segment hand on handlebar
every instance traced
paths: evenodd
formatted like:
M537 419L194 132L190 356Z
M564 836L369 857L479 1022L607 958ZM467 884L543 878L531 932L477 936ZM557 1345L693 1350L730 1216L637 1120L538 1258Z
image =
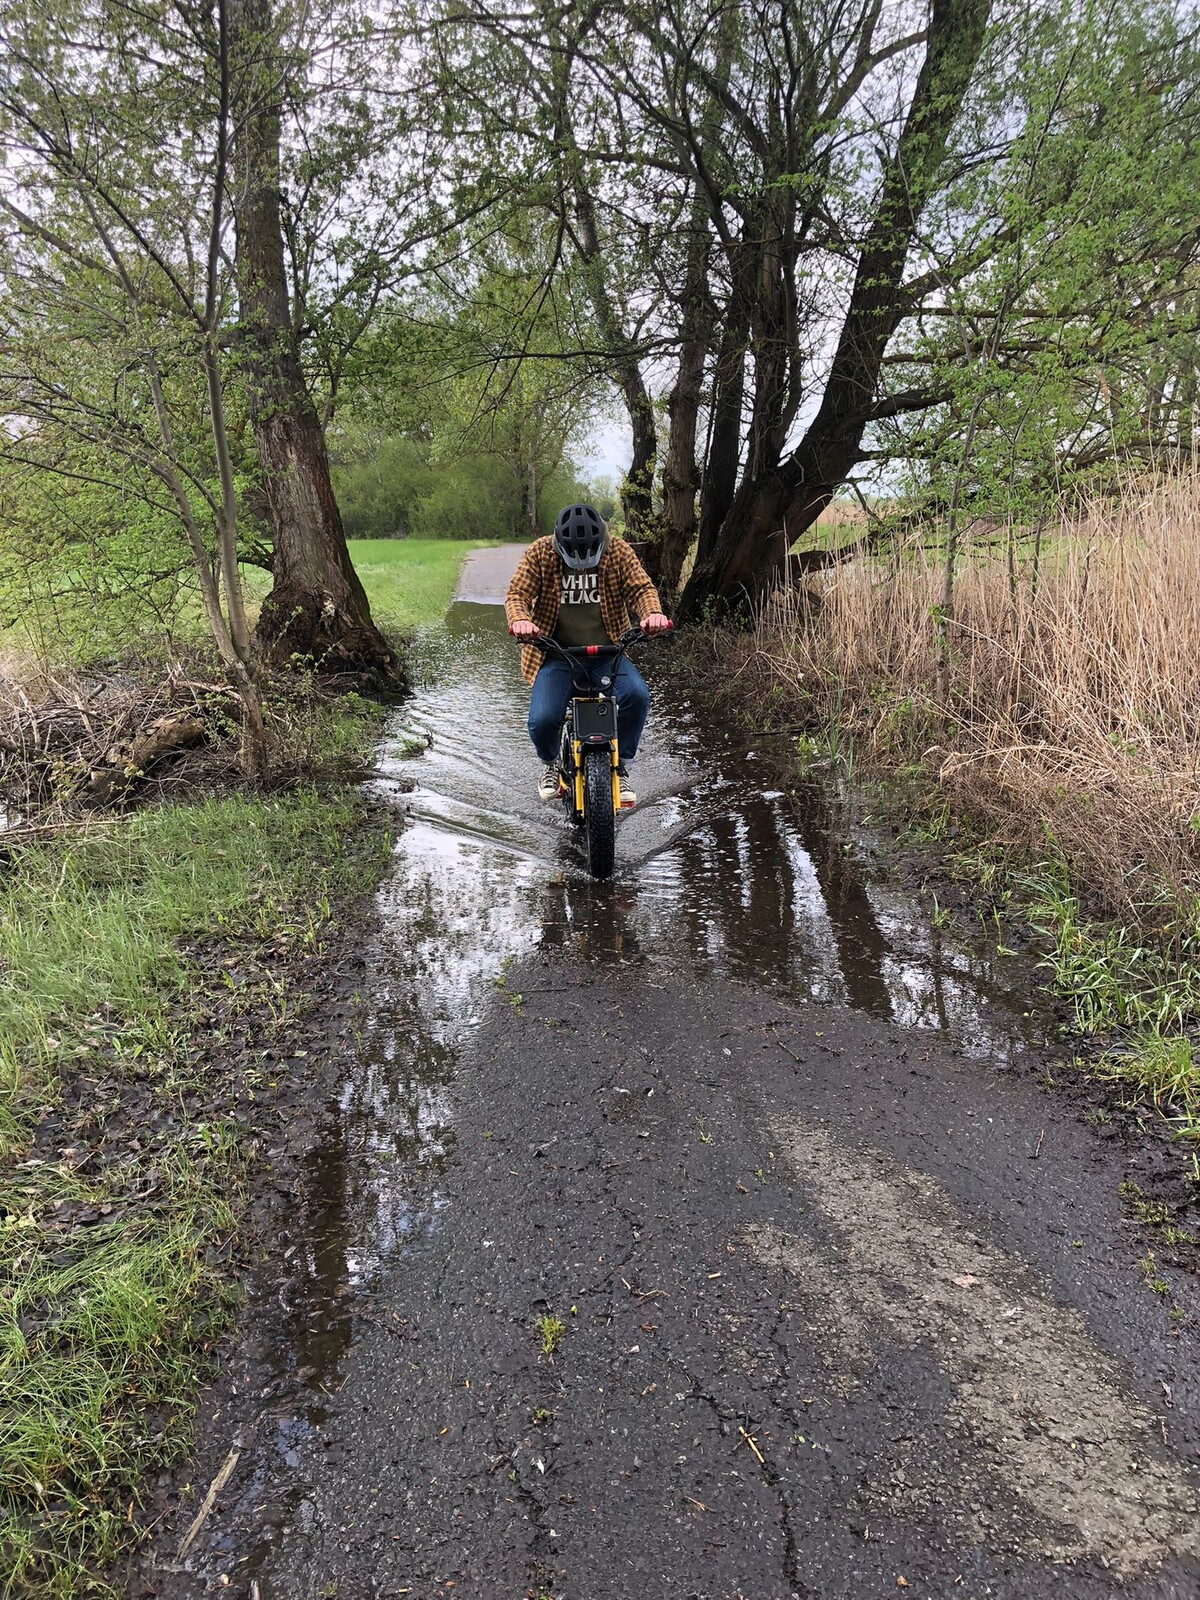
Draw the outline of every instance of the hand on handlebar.
M645 635L650 636L670 631L673 625L667 616L658 612L648 614L640 623L641 630Z
M509 633L513 636L519 638L532 638L539 636L539 630L533 622L523 619L517 619L510 624Z

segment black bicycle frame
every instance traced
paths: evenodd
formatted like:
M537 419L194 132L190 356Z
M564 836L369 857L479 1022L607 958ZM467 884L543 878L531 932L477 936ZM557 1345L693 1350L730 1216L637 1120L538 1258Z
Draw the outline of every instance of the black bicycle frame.
M614 644L564 647L548 636L539 635L529 642L544 655L551 655L566 662L572 673L570 708L573 737L581 746L603 746L616 739L616 703L614 695L616 674L620 663L631 645L647 637L640 627L633 627ZM581 679L576 676L576 666L585 660L612 661L611 678L599 685L587 678Z

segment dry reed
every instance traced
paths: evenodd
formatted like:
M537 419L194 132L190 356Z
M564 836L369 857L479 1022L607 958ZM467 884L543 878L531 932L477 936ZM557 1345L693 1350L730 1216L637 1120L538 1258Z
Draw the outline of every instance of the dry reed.
M965 550L957 576L952 621L941 617L938 555L910 549L891 560L858 560L823 577L816 591L794 593L764 611L741 666L767 676L815 720L836 721L855 732L859 746L888 761L919 759L960 800L1025 847L1061 852L1078 884L1109 911L1146 916L1152 907L1195 894L1200 878L1200 479L1176 479L1062 525L1037 549L1027 533L1001 534ZM936 657L943 638L948 656L948 695L936 694Z

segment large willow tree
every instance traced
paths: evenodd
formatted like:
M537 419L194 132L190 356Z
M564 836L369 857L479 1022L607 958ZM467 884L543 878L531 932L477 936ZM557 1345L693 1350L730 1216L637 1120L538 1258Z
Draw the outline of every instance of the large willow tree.
M1059 0L785 0L568 5L459 0L431 24L432 49L456 87L460 153L479 163L490 146L524 167L528 200L557 220L562 267L589 290L596 361L627 402L634 444L628 493L668 585L694 539L695 563L681 606L686 617L756 599L785 575L789 553L841 489L880 467L893 486L914 457L940 453L940 473L960 478L964 441L1008 424L1020 385L1059 419L1047 480L1118 451L1175 440L1194 384L1162 374L1163 363L1191 362L1197 239L1188 193L1196 192L1200 78L1190 6L1158 0L1140 8Z
M380 299L440 226L425 169L438 134L411 126L400 28L381 28L382 14L345 1L296 8L279 0L155 0L145 7L120 0L8 0L3 9L0 96L3 334L6 350L2 400L12 438L37 441L47 471L58 458L52 436L108 446L111 468L122 458L178 483L168 493L204 566L215 564L230 609L216 635L224 656L247 664L236 571L250 513L266 515L273 584L258 625L258 654L359 674L387 674L394 663L350 562L330 478L323 429L348 353L370 325Z

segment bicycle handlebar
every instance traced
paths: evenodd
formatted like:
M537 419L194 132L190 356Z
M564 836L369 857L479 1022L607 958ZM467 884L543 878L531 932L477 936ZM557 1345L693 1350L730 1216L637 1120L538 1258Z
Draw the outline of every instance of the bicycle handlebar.
M573 689L583 693L588 686L585 680L576 680L576 667L591 659L619 662L631 645L652 638L638 625L630 629L616 642L604 645L592 645L565 647L552 638L541 633L530 636L512 635L523 645L527 644L544 655L551 655L564 661L571 670ZM669 624L663 635L671 631L673 625Z
M564 647L551 637L540 633L532 635L514 635L511 626L508 632L521 643L543 652L550 652L571 662L588 658L609 658L625 653L632 644L645 641L657 635L647 635L639 625L628 630L619 640L605 645L591 645ZM662 633L673 631L673 625L669 625Z

